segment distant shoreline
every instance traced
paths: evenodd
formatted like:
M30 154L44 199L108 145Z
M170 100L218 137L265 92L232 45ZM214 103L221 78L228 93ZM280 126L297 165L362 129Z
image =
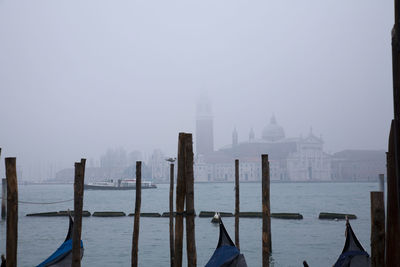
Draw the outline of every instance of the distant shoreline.
M378 180L372 181L350 181L346 180L334 181L282 181L272 180L271 183L275 183L279 184L280 183L284 184L297 183L378 183ZM19 185L73 185L73 183L62 182L56 183L58 182L21 182L23 183L19 183ZM203 182L195 181L195 184L222 184L229 183L234 184L234 181L211 181ZM240 181L240 183L250 183L248 184L257 183L261 183L261 181ZM169 184L169 182L154 182L157 184Z

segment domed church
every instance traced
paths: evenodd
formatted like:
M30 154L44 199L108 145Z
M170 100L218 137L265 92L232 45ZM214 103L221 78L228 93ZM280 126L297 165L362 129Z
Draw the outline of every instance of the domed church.
M234 181L234 160L239 158L239 172L240 180L245 181L261 181L261 154L269 154L270 170L270 176L271 180L284 181L325 181L331 179L331 161L330 156L323 151L323 143L322 139L315 136L311 129L307 137L287 138L285 135L284 128L278 124L275 116L271 117L269 122L263 129L261 133L261 138L257 139L253 129L250 129L248 139L239 143L239 137L236 128L232 131L232 142L216 151L212 150L213 144L213 117L211 113L211 109L207 110L210 112L206 117L203 109L201 114L198 114L196 125L196 153L194 169L195 181L201 182L214 181ZM201 127L208 127L208 130Z

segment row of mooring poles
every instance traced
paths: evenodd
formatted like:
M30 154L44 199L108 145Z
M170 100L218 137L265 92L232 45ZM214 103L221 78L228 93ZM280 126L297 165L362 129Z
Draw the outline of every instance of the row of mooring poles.
M270 175L268 155L261 155L262 171L262 267L269 267L270 258L272 250L271 233L271 227L270 204ZM235 161L235 245L240 251L239 232L239 224L240 204L239 171L239 161L237 158Z
M187 266L193 267L197 265L197 257L195 241L195 223L194 219L195 215L194 202L194 184L193 159L192 134L183 133L179 133L178 148L178 169L177 178L176 201L175 226L175 232L174 229L173 218L174 214L173 209L174 166L171 159L170 170L169 214L170 250L170 262L171 266L182 267L183 236L183 218L185 214L186 221ZM138 248L139 230L140 216L141 194L141 162L137 162L136 167L136 197L135 204L134 225L132 243L132 248L131 267L138 267ZM185 203L186 205L186 213L185 210Z
M2 179L2 185L6 181L7 187L7 191L6 195L3 188L2 193L2 198L7 200L7 213L4 212L2 207L2 215L6 216L6 267L16 267L17 265L18 229L18 184L16 166L16 160L15 156L10 158L5 158L6 175L6 179ZM83 188L85 164L85 159L82 159L80 163L75 164L74 202L74 225L72 246L73 244L72 253L72 267L76 267L80 266L81 254L80 248L82 217L83 195Z

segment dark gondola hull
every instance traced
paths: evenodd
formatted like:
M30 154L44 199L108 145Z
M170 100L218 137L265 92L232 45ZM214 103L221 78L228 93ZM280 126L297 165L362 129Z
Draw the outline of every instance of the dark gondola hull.
M66 237L65 240L61 246L50 256L44 261L36 267L67 267L71 266L72 260L72 239L73 221L70 215L69 217L70 221L69 222L69 229ZM80 244L81 248L81 259L83 256L84 250L83 246L83 242L81 240Z
M229 236L223 224L221 218L219 221L220 232L219 235L219 241L217 247L212 256L206 265L206 267L247 267L247 265L244 257L237 248Z
M349 222L347 220L346 225L346 238L345 245L341 254L333 267L370 267L370 258L367 252L363 248L354 233Z

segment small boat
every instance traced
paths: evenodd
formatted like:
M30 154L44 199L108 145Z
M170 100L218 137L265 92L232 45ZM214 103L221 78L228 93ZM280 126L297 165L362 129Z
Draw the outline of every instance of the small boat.
M221 218L219 218L219 239L217 247L214 252L212 256L208 262L205 267L247 267L247 265L243 254L240 254L240 252L231 239L228 234L222 222Z
M116 181L112 180L108 181L95 182L86 184L84 184L84 189L87 190L135 190L136 188L136 179L120 179ZM157 188L156 184L150 181L142 181L141 184L141 188L144 189L148 189Z
M73 220L71 216L72 215L69 215L69 227L67 235L64 242L62 244L53 254L37 266L38 267L64 267L71 266L72 260L72 242ZM81 248L81 259L83 256L84 249L83 247L83 243L81 240L80 244Z
M341 254L336 262L333 267L370 267L370 259L369 254L365 251L355 235L353 231L349 222L348 218L346 218L346 239L345 244L343 250Z

